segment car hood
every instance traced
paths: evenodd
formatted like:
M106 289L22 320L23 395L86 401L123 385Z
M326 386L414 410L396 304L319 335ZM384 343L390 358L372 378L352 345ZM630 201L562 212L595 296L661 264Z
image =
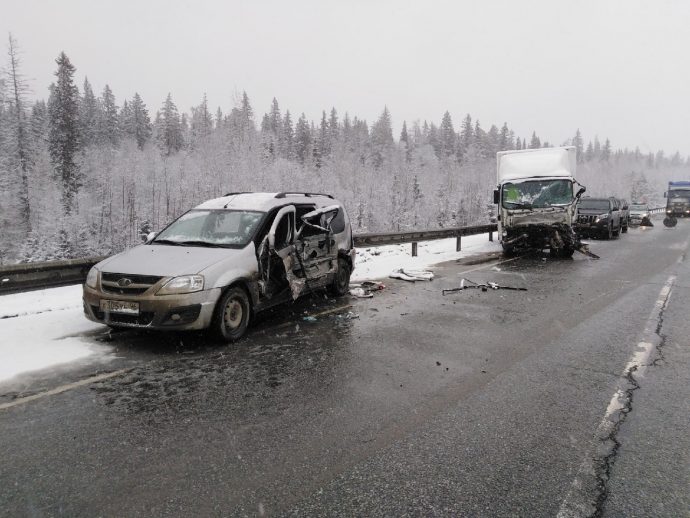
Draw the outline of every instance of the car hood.
M587 215L597 215L608 214L608 210L604 209L586 209L578 208L578 214Z
M219 262L243 254L241 249L171 246L165 245L140 245L102 261L96 267L102 271L135 275L175 276L199 273L203 270Z

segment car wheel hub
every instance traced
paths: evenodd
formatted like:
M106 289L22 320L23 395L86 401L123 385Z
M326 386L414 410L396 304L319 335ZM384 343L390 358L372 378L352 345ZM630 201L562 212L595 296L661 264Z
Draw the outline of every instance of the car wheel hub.
M243 313L242 305L236 300L230 300L226 306L224 314L224 320L226 327L232 329L236 329L241 324Z

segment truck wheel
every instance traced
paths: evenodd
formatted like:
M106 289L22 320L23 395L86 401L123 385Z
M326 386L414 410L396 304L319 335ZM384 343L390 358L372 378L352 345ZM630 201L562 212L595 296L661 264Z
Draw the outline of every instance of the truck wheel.
M336 296L342 296L349 293L349 285L351 270L349 262L341 257L338 260L338 267L332 284L330 288L331 293Z
M239 340L245 333L249 323L251 308L250 302L246 292L241 288L236 286L228 289L221 297L215 308L213 322L212 320L211 330L215 337L225 342L233 342Z

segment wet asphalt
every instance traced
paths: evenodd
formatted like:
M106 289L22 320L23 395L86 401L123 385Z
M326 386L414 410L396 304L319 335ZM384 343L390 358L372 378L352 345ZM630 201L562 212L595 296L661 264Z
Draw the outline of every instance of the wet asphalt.
M690 220L673 228L632 229L616 241L590 241L599 261L578 254L570 261L538 255L474 264L451 262L436 267L434 281L413 283L388 279L373 299L311 297L290 308L263 315L240 344L218 345L197 334L92 333L89 338L112 347L115 359L24 376L0 386L0 403L9 402L101 373L121 371L115 376L0 411L0 516L557 516L586 459L605 459L606 471L592 474L593 486L582 494L581 516L690 516L690 397L689 263ZM659 342L633 393L630 408L608 445L593 438L654 308L661 289L671 274L677 277L659 320ZM524 291L468 290L443 296L440 290L459 286L461 277L528 289Z

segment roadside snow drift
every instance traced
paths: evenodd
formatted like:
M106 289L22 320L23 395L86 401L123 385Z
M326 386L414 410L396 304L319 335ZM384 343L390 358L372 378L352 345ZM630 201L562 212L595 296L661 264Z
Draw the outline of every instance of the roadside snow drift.
M92 323L84 318L81 305L81 285L0 296L0 382L22 373L68 363L94 356L104 356L109 353L110 348L96 343L89 336L90 332L104 329L102 325Z

